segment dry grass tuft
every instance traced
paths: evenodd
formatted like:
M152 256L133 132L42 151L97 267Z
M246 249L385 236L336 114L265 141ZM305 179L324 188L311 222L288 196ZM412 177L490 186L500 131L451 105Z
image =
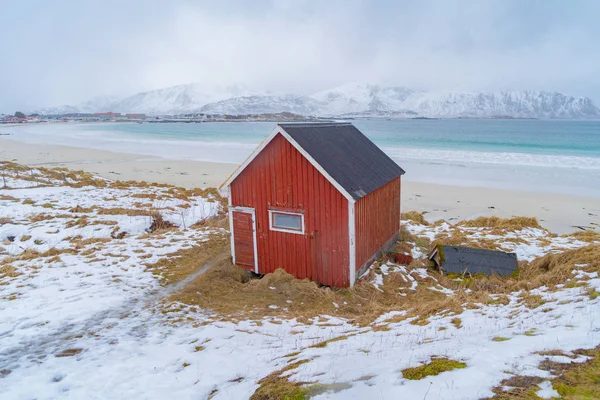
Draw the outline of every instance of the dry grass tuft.
M96 209L93 207L82 207L78 205L74 207L70 209L69 208L69 212L74 213L90 213L94 211Z
M345 340L349 337L355 335L344 335L337 337L320 342L311 346L308 347L312 348L322 348L326 347L329 343Z
M572 276L572 270L600 271L600 246L594 245L590 245L581 248L568 250L560 253L552 254L548 254L542 257L535 259L520 270L519 281L531 282L531 287L539 287L545 285L551 286L557 284L567 282Z
M459 225L467 227L474 227L497 228L505 230L520 230L526 228L534 228L543 229L539 224L536 218L530 217L516 217L505 219L493 216L494 217L479 217L472 220L462 221Z
M114 208L107 208L95 207L94 210L100 215L116 215L139 216L151 216L157 212L153 210L141 209Z
M527 294L522 296L524 303L528 308L533 309L534 309L546 303L540 295L535 295Z
M59 353L55 354L55 357L71 357L80 354L84 350L80 348L73 348L71 349L67 349Z
M570 237L586 242L600 242L600 232L598 232L591 230L587 230L583 231L580 231L572 233L569 235L565 235L566 237Z
M429 225L429 222L424 218L423 214L416 211L410 211L401 214L401 219L404 220L409 220L417 223L421 225Z
M74 249L61 249L51 248L45 252L41 252L31 249L27 249L21 253L17 255L5 258L0 261L0 265L4 266L12 263L16 261L27 261L42 258L54 257L63 254L75 254L78 252Z
M73 219L72 219L68 221L65 225L66 229L67 228L77 227L82 228L90 224L90 222L86 215L82 217Z
M408 368L401 371L404 378L411 380L419 380L424 378L427 376L432 376L439 375L440 373L456 369L466 368L466 364L459 361L449 359L444 357L432 358L430 362L421 366L412 368Z
M3 194L0 194L0 201L8 201L19 202L19 199L12 196L7 195Z
M152 222L150 226L147 230L150 233L154 233L159 231L163 231L175 228L175 225L168 221L164 219L161 213L157 211L151 213Z
M229 221L228 217L226 213L221 213L221 214L213 217L201 220L188 227L192 229L205 228L210 228L229 229Z
M0 226L6 224L12 224L13 222L13 220L7 217L0 217Z
M590 358L586 362L580 363L574 362L562 363L546 359L541 362L538 368L545 371L550 371L554 377L549 379L561 398L573 400L594 399L600 398L600 386L597 381L600 374L600 347L589 350L577 350L573 352ZM534 376L522 376L516 375L503 381L492 391L496 394L487 400L509 400L532 399L541 399L536 393L540 390L538 384L546 379ZM541 355L572 357L559 350L555 351L537 352ZM506 386L511 389L505 391Z
M600 386L598 380L600 373L600 347L596 347L595 349L584 351L580 353L591 358L583 363L574 363L564 364L556 371L561 374L553 383L553 387L563 398L570 399L596 399L600 398Z
M443 245L458 246L466 246L484 249L495 250L499 250L500 247L497 241L492 240L482 237L472 238L469 233L457 228L455 228L448 232L443 232L437 235L436 236L430 247L431 250L437 246Z
M462 321L461 319L456 317L457 318L454 318L450 321L457 329L462 327Z
M29 217L29 221L33 223L38 222L45 221L49 220L54 219L54 216L47 214L42 214L35 214Z
M533 400L542 399L535 394L540 390L539 385L544 379L536 376L514 375L512 377L502 380L499 385L491 390L496 394L489 400L504 400L529 399ZM505 391L504 388L511 388Z
M10 277L10 278L19 276L22 274L15 269L12 265L8 264L0 266L0 278Z
M299 360L286 366L280 370L274 372L258 381L259 386L250 398L250 400L303 400L308 398L309 390L308 388L304 387L302 383L293 382L288 379L289 375L283 375L286 373L297 368L301 365L308 362L308 360Z

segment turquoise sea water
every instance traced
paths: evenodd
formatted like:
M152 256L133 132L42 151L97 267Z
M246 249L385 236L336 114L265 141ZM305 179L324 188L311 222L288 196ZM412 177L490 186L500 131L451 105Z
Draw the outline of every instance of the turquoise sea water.
M350 120L355 125L407 171L405 179L409 180L456 185L504 188L575 194L600 197L600 121L526 120L468 120L456 119L434 120L374 120ZM178 159L239 163L245 159L257 145L277 125L272 122L238 122L234 123L145 123L63 124L27 129L23 134L24 140L86 147Z
M391 147L471 151L480 152L509 152L534 154L600 157L600 121L523 120L471 120L449 119L447 120L356 120L351 122L365 133L369 138L382 147ZM238 144L257 144L276 124L269 122L244 123L160 124L153 123L137 124L110 124L110 130L128 135L158 139L203 141L216 143L227 142ZM103 124L86 126L88 130L107 131L107 126Z

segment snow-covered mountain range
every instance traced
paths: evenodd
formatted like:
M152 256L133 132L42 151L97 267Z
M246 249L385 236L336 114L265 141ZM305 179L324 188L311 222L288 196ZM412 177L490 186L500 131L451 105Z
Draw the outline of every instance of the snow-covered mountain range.
M489 93L439 92L409 89L404 87L375 85L367 83L353 83L305 96L286 94L261 93L239 86L212 88L197 84L182 85L140 93L123 99L99 98L77 106L63 106L38 111L44 114L109 111L137 113L145 113L150 115L196 113L221 114L252 114L290 112L302 115L320 116L419 117L470 117L479 118L502 117L527 118L564 118L569 119L600 118L600 110L588 97L575 97L556 92L534 91L506 91Z

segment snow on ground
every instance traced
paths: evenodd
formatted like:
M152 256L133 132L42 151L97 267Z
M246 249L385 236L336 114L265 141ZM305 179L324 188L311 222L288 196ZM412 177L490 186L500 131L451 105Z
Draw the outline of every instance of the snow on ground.
M317 397L331 399L368 398L380 393L386 398L394 398L394 394L410 399L423 397L441 399L477 399L493 395L491 389L503 379L515 374L538 375L548 379L549 374L534 367L545 357L533 353L537 351L557 349L569 350L594 347L600 343L600 321L599 300L590 301L580 287L549 294L545 305L532 310L528 309L513 296L509 305L484 306L476 310L465 310L462 314L430 319L430 323L425 326L412 325L410 320L389 324L390 331L369 331L329 344L324 348L313 348L302 352L302 357L313 361L299 367L294 379L300 381L313 381L317 376L320 383L345 383L352 385L351 389ZM404 380L400 370L428 362L432 356L443 356L467 362L467 369L458 369L417 381ZM600 279L595 279L587 282L595 288L600 288ZM462 327L456 328L450 321L454 318L460 318ZM509 339L501 342L493 341L497 337Z
M572 273L572 282L584 282L587 286L569 285L553 290L543 287L531 292L544 300L535 308L526 306L520 293L509 294L507 304L481 304L457 314L434 315L424 326L402 309L378 317L371 325L359 327L342 318L323 316L307 324L293 319L266 318L260 321L217 322L207 310L164 302L175 287L161 284L161 277L144 266L181 249L206 241L216 229L189 229L193 223L218 213L220 205L208 197L195 196L183 201L168 193L168 187L73 187L61 185L37 187L29 181L10 178L16 189L0 189L0 268L10 264L12 271L0 273L0 398L5 399L115 399L146 398L243 399L252 396L260 379L297 361L304 363L284 373L291 381L323 383L315 399L382 398L477 399L493 395L491 389L513 373L550 378L549 373L536 368L544 356L534 353L543 350L590 348L600 344L600 296L589 295L592 289L600 291L600 278L583 263ZM470 237L498 241L504 249L516 252L521 260L530 260L549 252L590 244L573 238L556 237L543 230L530 228L496 237L480 228L464 228L462 232ZM373 265L370 282L381 291L387 276L398 273L407 285L398 295L408 295L420 285L453 297L428 270L389 263ZM437 355L465 362L467 367L413 381L404 378L400 370L421 365ZM157 210L179 228L148 235L152 217L124 210ZM447 224L428 226L407 222L408 231L419 237L433 239L440 233L456 229ZM539 394L548 397L556 394L549 382L541 382ZM414 248L412 254L422 256L425 250Z

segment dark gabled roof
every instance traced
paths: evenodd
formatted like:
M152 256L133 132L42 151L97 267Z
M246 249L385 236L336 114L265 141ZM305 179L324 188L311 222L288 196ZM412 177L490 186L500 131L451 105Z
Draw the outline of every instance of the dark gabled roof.
M374 191L394 179L404 174L406 172L354 126L348 123L292 123L278 125L287 133L340 185L356 200Z
M472 274L482 273L488 275L494 273L503 276L507 276L513 273L518 267L518 263L516 254L490 250L458 246L451 246L445 245L436 247L429 257L432 260L442 265L437 265L446 273L453 273L462 274L465 272Z

